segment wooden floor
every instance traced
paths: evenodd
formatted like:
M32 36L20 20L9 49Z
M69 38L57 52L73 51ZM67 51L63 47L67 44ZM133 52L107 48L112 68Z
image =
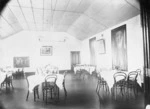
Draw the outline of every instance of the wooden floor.
M68 73L66 77L66 82L65 84L67 92L67 97L65 98L64 94L64 90L60 90L60 98L58 103L54 102L54 100L49 100L49 102L47 105L42 99L41 89L40 92L40 99L35 102L34 102L32 93L30 93L28 101L26 101L27 88L27 84L26 79L14 79L13 81L14 87L13 91L12 89L6 91L5 87L1 90L0 95L0 109L144 109L144 98L142 93L139 93L135 100L135 98L134 97L129 99L116 100L116 101L111 99L110 97L102 98L104 97L100 98L99 97L96 92L97 79L95 77L89 76L85 76L84 80L83 77L79 75L76 75L72 73Z

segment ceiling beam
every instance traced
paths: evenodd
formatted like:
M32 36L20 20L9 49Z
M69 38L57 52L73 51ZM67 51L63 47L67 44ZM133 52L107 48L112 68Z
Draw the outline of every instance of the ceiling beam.
M16 33L16 31L11 24L7 21L3 15L0 16L8 23L8 25L13 29Z
M127 0L125 0L125 2L135 8L140 11L140 9L135 6ZM134 0L137 1L138 3L138 0Z
M19 5L19 7L24 18L28 28L29 30L29 25L28 24L25 16L22 9L20 4L18 0L17 1Z
M37 31L37 28L35 18L33 7L32 0L30 0L32 13L34 21L35 28Z
M84 13L82 14L93 20L99 24L104 26L105 28L109 28L107 26L100 22L91 17Z
M8 35L4 37L2 37L0 36L1 41L2 40L7 38L20 32L20 31L13 33Z
M63 19L67 8L71 0L68 0L67 4L64 10L64 14L63 14L61 19L58 25L58 28Z
M42 25L42 30L44 30L44 0L43 1L43 6L42 10L43 10L42 18L43 22Z
M51 28L54 29L53 25L54 27L53 22L53 18L54 12L56 8L57 2L57 0L56 1L54 6L54 10L52 6L53 6L53 2L52 1L54 0L51 0L51 15L52 13L51 18L52 16L51 21L52 21L51 25L52 23Z
M76 8L75 7L74 11L79 7L83 0L80 0L80 2Z
M9 6L8 7L17 20L19 24L22 28L23 30L23 28L20 24L20 23L18 19L18 17L16 17L12 10L11 10Z

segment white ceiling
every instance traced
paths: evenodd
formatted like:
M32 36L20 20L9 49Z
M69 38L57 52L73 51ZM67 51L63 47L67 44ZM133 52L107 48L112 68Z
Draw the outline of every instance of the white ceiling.
M62 32L66 32L75 37L81 40L82 40L93 35L97 33L105 30L115 25L131 18L139 14L140 14L140 12L139 3L135 0L11 0L7 5L2 13L0 17L0 38L3 39L14 34L23 30L36 31L47 31Z

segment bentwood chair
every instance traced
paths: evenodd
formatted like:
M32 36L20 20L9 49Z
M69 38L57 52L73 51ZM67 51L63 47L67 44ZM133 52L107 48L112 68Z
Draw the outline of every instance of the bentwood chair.
M137 92L137 87L138 89L137 85L138 87L137 83L137 79L138 73L137 71L132 71L128 74L127 83L127 89L128 97L129 97L133 94L136 98Z
M13 76L11 75L6 75L6 76L5 80L1 83L2 88L4 86L6 86L6 91L8 87L10 88L11 86L13 90L14 89L13 84L12 80L13 82Z
M98 75L96 71L93 71L92 74L92 76L97 77L98 77Z
M125 95L126 83L127 74L123 72L119 71L121 72L116 72L113 76L114 80L114 84L112 90L112 94L115 99L116 100L118 96L124 97L123 96Z
M105 94L108 98L109 92L109 87L107 83L104 79L105 78L103 78L99 75L97 76L98 80L96 90L97 93L100 98L100 94L101 96Z
M45 79L45 81L42 85L43 99L44 101L46 98L46 105L47 103L48 97L49 95L52 100L54 94L55 99L57 97L58 100L59 98L59 89L57 85L56 84L57 79L57 75L51 74L49 75L47 75Z

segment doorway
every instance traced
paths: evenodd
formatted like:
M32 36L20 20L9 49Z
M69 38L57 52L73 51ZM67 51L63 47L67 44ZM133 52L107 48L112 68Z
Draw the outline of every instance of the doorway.
M80 64L80 51L71 51L71 69L73 72L73 69L76 64Z
M96 37L92 38L89 40L90 56L90 64L92 65L96 65L96 52L95 47L96 49L95 45L96 41Z

